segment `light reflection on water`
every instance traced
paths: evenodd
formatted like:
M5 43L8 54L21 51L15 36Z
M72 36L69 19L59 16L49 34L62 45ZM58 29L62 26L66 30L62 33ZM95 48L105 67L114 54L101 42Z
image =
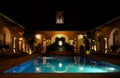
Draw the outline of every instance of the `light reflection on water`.
M26 63L24 63L18 66L4 72L7 73L101 73L116 72L120 72L120 67L115 65L104 62L97 60L92 59L87 57L79 56L52 56L46 57L48 56L41 56L43 57L38 57L33 59L28 62L26 62L28 66L24 65L22 65ZM20 68L21 68L23 69L21 70ZM23 66L21 67L19 66Z
M53 57L43 57L39 58L39 60L42 60L40 61L39 61L38 60L38 59L37 59L33 60L33 61L34 65L36 69L35 71L38 72L49 72L53 73L52 72L58 73L71 72L69 73L76 72L74 73L81 72L107 72L107 70L104 70L100 65L99 67L99 62L97 67L97 62L92 60L93 61L89 61L85 58L78 56L70 57L66 56L68 57L64 56L59 56L55 57L55 56ZM38 68L39 67L39 69L45 69L47 70L38 70ZM34 62L35 61L38 61L38 62L37 63L37 64ZM38 65L40 66L36 66Z

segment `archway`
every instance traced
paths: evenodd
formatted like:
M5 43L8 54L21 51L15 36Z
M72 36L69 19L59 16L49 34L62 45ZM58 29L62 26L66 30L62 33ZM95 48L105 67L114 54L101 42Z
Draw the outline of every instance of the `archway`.
M69 44L70 44L70 42L68 36L64 34L57 34L53 35L51 39L51 43L54 43L56 38L58 37L59 38L64 37L65 38L65 42Z
M110 32L109 41L109 47L114 46L112 45L116 45L120 46L120 39L119 41L120 37L120 29L116 28L115 28Z
M1 51L4 53L9 53L10 51L10 49L12 42L10 30L6 27L3 27L1 31L2 35L2 41L1 39L2 43L2 45L1 43L2 47L3 47Z
M5 44L4 42L5 45L9 45L13 42L11 42L12 40L11 39L11 35L10 31L7 27L3 27L3 29L1 30L4 35L4 39L5 41L4 40Z

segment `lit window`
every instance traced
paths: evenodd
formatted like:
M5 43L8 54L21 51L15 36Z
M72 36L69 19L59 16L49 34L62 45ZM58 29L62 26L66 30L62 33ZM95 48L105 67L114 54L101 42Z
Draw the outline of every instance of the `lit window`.
M57 11L56 14L56 24L64 24L64 12L62 11Z

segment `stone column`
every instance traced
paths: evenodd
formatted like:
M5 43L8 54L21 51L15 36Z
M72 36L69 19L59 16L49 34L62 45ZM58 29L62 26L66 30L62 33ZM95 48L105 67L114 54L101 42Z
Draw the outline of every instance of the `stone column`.
M106 38L104 38L105 42L105 53L107 53L108 47L108 43L107 45L108 39Z

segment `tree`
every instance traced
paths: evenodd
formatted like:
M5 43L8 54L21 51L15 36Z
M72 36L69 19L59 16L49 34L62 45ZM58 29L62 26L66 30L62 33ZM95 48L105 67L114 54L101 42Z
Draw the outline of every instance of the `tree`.
M92 40L95 40L95 37L93 32L87 32L86 36L84 36L85 49L87 51L91 52L93 50L90 49L93 44L94 46L95 42Z
M28 43L30 47L33 52L33 49L34 45L33 47L35 40L35 32L34 31L26 30L25 29L23 36L25 38L27 45Z

